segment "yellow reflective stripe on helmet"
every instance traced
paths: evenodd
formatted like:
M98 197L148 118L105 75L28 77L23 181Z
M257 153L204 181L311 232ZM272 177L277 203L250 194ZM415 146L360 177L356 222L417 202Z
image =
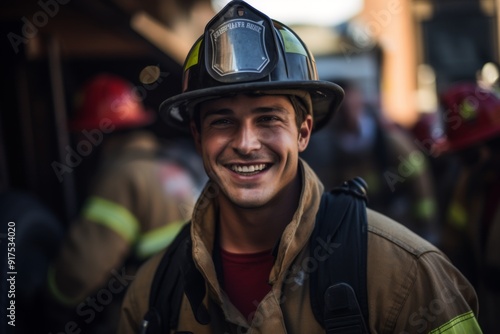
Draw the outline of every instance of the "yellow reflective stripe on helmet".
M468 311L470 312L465 313L454 318L445 324L429 332L430 334L439 333L453 334L466 333L482 333L478 323L472 311Z
M83 211L83 217L96 223L101 224L116 232L126 240L131 243L134 242L140 229L139 223L134 215L126 208L118 204L100 197L93 196L88 200Z
M167 247L171 243L182 228L186 223L182 221L177 221L161 227L147 232L140 237L136 246L136 255L140 258L146 258L158 252Z
M436 212L436 205L435 201L431 198L423 198L415 204L414 208L415 216L418 218L427 219L432 217Z
M280 32L283 39L284 44L285 48L285 52L290 53L294 53L301 54L305 56L307 56L307 54L306 50L302 44L299 40L294 34L289 31L285 29L279 29Z
M55 271L53 266L50 266L48 270L48 274L47 279L48 288L52 296L60 303L66 306L72 306L76 305L79 301L79 299L77 298L71 298L67 296L61 291L59 289L57 286L55 278Z
M184 71L197 64L198 63L200 47L202 42L203 38L200 38L193 46L190 52L189 53L187 58L185 62Z
M477 106L470 101L469 100L465 100L464 102L459 105L459 113L461 117L465 120L467 120L478 117L477 116Z

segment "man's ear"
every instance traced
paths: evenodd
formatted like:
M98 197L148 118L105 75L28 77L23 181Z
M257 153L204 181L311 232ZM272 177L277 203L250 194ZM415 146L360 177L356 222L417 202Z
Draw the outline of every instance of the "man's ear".
M309 142L312 131L313 124L313 120L311 115L307 115L305 119L301 125L299 129L299 133L298 144L299 152L303 152L307 147Z
M197 152L201 154L201 135L197 126L194 120L191 120L190 125L191 134L192 134Z

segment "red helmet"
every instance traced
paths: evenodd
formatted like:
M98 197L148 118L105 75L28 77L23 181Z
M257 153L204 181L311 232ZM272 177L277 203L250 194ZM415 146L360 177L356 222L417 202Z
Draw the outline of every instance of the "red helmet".
M444 135L442 127L440 123L440 115L436 112L428 113L424 112L419 115L417 120L411 130L413 134L417 139L422 140L430 139L435 140L442 138Z
M418 119L414 125L411 129L411 131L415 138L417 140L421 143L429 146L430 152L435 155L439 155L441 153L440 150L446 140L442 123L440 118L440 114L438 112L426 113L428 112L420 114Z
M107 74L99 74L86 83L83 89L83 99L79 108L77 109L75 117L70 124L70 128L75 131L79 131L85 129L97 129L102 126L101 121L106 120L114 125L115 129L119 129L139 127L151 123L154 118L154 114L145 110L140 98L135 92L132 84L118 76Z
M500 99L493 91L482 88L475 84L471 83L466 83L453 86L442 94L441 101L443 108L443 120L447 138L447 143L445 151L458 150L466 148L480 142L485 141L500 134Z

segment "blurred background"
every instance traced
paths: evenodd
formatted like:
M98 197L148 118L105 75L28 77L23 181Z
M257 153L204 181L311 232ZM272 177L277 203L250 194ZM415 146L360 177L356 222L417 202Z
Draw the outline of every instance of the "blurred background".
M64 163L70 141L66 121L73 116L78 97L78 90L89 77L104 71L119 74L133 82L145 104L156 111L163 99L180 92L181 66L186 54L209 20L227 1L189 0L140 1L136 0L63 0L13 1L3 0L1 4L0 16L2 33L1 62L0 147L0 190L15 188L27 189L41 196L60 218L66 220L76 213L79 197L75 179L84 171L84 165L62 175L64 182L60 182L54 170L53 161ZM456 81L475 80L481 71L491 71L486 75L495 79L498 57L498 29L497 18L500 7L497 0L359 0L346 2L316 1L249 1L253 5L295 29L310 47L316 58L320 78L326 80L354 80L358 82L367 100L381 106L381 110L388 118L409 129L415 124L421 113L435 112L438 107L437 93ZM177 134L162 132L166 137Z
M156 111L163 100L181 91L182 64L186 55L212 16L228 2L223 0L1 0L0 5L1 53L0 74L0 193L18 191L28 193L49 210L66 229L79 212L94 171L93 159L100 143L99 136L87 137L88 146L79 146L68 125L81 102L81 87L92 77L102 72L115 74L129 80L141 102L149 109ZM500 0L360 0L342 1L257 0L248 2L271 17L291 26L307 44L315 57L320 78L356 87L366 105L370 105L381 118L406 133L414 144L417 139L421 145L418 151L430 165L430 179L434 199L439 205L432 217L442 222L447 213L445 207L453 185L451 169L454 162L438 163L433 160L438 155L434 145L445 136L442 113L440 95L458 82L472 82L495 91L498 78ZM178 138L181 134L169 129L160 121L150 125L153 132L167 140ZM382 174L389 185L399 185L408 177L399 166L394 166L394 175ZM441 244L439 225L435 230L422 232L432 243ZM6 202L0 202L1 225L8 222ZM430 117L438 119L420 133L415 128Z

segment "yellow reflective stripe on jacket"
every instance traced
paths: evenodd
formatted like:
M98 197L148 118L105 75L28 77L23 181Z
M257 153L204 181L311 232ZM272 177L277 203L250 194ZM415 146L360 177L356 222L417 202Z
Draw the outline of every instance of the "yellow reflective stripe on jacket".
M451 203L447 213L448 217L447 217L450 224L455 227L459 229L463 229L466 227L467 223L467 219L468 219L466 210L457 202L455 201Z
M483 333L479 326L477 321L472 311L468 311L470 312L465 313L454 318L445 324L429 332L430 334L439 333L453 334L466 333Z
M155 229L147 232L140 237L137 244L136 249L136 255L140 258L146 258L160 251L165 248L171 243L178 233L181 230L185 223L186 222L177 221Z
M72 306L76 305L79 301L78 298L71 298L67 296L61 291L59 289L57 286L55 278L55 271L53 267L54 266L50 266L48 270L48 274L47 279L48 288L52 296L60 303L66 306Z
M88 200L83 211L83 217L105 226L117 233L130 243L134 242L140 229L139 223L134 215L126 208L118 204L100 197L93 196Z
M436 205L435 201L431 198L423 198L415 204L414 208L414 212L416 217L422 219L428 219L433 217L436 213Z
M420 150L415 150L417 151L413 151L408 155L408 159L413 167L414 167L414 174L415 176L419 176L423 174L427 168L427 164L426 159L424 155Z

